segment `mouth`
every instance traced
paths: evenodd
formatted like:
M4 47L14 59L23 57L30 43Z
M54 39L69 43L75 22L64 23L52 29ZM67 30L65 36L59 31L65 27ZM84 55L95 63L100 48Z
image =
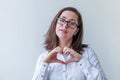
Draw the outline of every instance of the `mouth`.
M64 33L68 33L67 30L63 29L60 29L60 31Z

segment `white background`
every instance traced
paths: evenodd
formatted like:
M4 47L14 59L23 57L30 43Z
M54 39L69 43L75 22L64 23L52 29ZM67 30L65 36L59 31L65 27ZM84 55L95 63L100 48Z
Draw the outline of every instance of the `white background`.
M119 70L120 66L120 42L120 35L119 37L120 31L120 4L119 6L120 1L118 0L1 0L0 3L0 80L31 80L33 75L34 70L36 61L40 53L44 51L43 45L44 39L44 35L48 28L53 18L60 9L66 6L72 6L77 8L81 13L83 18L84 26L84 43L86 43L90 45L96 52L99 58L105 73L109 80L120 80Z

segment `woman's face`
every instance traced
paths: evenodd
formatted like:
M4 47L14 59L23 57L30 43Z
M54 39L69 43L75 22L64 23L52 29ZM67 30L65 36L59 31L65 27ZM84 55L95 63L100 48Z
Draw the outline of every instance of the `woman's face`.
M56 35L58 36L59 40L67 41L72 40L72 38L78 31L78 27L77 29L78 20L77 22L78 17L74 12L70 11L67 10L67 11L62 12L62 13L58 19L57 21L56 28Z

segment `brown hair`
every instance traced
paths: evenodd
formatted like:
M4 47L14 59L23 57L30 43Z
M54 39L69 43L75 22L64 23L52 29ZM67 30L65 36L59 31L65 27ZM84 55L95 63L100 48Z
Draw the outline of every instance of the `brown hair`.
M78 17L78 26L76 26L80 29L79 30L76 35L73 36L73 39L71 47L72 45L72 49L73 49L77 52L81 54L82 54L81 51L83 51L83 48L89 46L85 44L82 44L83 36L83 24L81 15L78 11L78 10L72 7L67 7L62 9L61 9L57 14L53 20L48 31L45 35L46 36L45 39L45 44L44 42L46 50L50 51L56 47L58 46L58 38L55 32L57 20L58 17L59 19L59 16L63 13L61 12L67 11L71 11L75 13Z

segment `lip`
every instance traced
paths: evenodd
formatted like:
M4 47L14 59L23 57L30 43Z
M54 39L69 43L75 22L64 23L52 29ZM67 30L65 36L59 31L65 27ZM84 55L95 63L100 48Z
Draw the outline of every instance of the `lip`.
M60 29L58 30L64 33L68 33L67 30L63 29Z

